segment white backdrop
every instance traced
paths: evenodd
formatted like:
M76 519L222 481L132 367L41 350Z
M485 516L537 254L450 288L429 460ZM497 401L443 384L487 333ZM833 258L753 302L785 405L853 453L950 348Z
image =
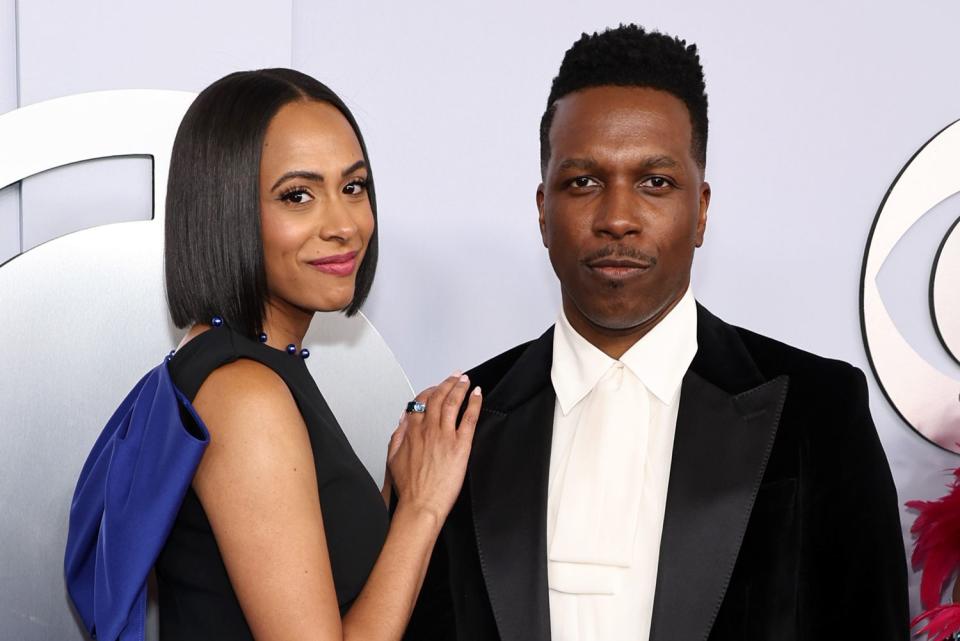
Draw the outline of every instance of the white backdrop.
M538 334L555 316L560 296L538 235L533 195L538 181L538 123L550 85L565 51L580 33L635 20L698 43L707 78L711 125L707 174L714 191L705 244L695 260L694 289L701 301L725 319L822 354L847 360L868 371L874 416L903 501L941 495L958 458L927 443L899 420L869 372L859 324L859 280L865 242L877 210L894 177L922 144L960 116L960 83L956 82L955 24L960 23L960 5L942 1L909 6L893 2L720 3L645 2L580 2L492 3L481 7L359 4L357 24L345 30L320 7L294 3L293 64L332 83L355 108L369 142L380 194L383 271L368 311L417 386ZM928 310L928 280L936 248L959 213L955 197L930 212L901 241L880 273L881 292L898 326L918 352L944 372L960 380L960 370L936 340ZM918 611L916 574L911 576L913 610ZM903 510L904 538L914 515Z
M880 202L899 170L928 138L960 116L960 83L956 83L956 25L960 23L960 4L946 0L909 5L891 0L805 3L613 1L488 2L471 6L422 2L232 2L131 4L116 0L72 4L46 0L0 0L0 110L75 92L112 88L198 89L233 69L285 65L311 73L336 89L354 110L369 144L380 204L381 268L366 313L391 346L417 389L540 333L554 319L560 296L537 232L534 193L539 178L537 132L549 85L566 48L583 32L633 20L698 42L707 76L711 125L707 174L714 190L706 241L695 262L694 288L700 300L725 319L818 353L847 360L868 371L857 311L863 246ZM22 203L10 189L0 192L0 262L22 249L61 233L114 220L142 218L148 178L137 162L120 160L95 168L66 168L24 182ZM960 379L960 370L934 337L927 305L927 281L936 248L959 212L954 197L928 213L901 241L880 273L881 293L895 320L916 350L945 373ZM925 442L898 420L869 374L874 414L902 500L939 496L959 459ZM917 575L911 576L915 612ZM903 512L905 530L913 516Z

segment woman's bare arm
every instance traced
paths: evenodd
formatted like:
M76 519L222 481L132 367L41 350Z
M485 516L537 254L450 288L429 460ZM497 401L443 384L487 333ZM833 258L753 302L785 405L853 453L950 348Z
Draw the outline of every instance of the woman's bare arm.
M383 641L400 639L414 605L440 527L462 481L479 400L471 398L468 430L458 434L447 412L431 412L436 421L419 420L399 432L404 442L395 455L400 499L383 548L366 585L341 622L325 538L313 457L307 431L295 402L283 381L267 367L253 361L241 360L216 370L203 384L193 404L211 432L211 441L194 478L194 487L206 511L233 586L250 628L258 641L346 640ZM451 377L430 393L429 402L461 402L466 385Z

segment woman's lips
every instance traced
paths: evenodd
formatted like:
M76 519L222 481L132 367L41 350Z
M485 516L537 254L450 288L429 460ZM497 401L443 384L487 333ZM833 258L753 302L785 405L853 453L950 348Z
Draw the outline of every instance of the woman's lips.
M322 272L337 276L347 276L353 273L356 266L356 257L358 252L355 251L327 257L308 262L308 264L315 269Z

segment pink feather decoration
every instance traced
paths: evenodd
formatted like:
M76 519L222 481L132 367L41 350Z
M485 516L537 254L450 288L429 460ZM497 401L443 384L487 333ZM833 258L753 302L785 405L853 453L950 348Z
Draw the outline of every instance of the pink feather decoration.
M911 627L915 626L925 619L929 619L927 625L918 631L917 634L928 634L928 641L948 641L953 638L953 634L960 629L960 605L956 604L937 606L925 612L911 621Z
M913 620L912 626L925 619L929 619L928 623L919 633L926 632L932 641L937 641L950 638L954 632L960 631L960 605L940 606L941 596L945 585L960 565L960 468L954 471L954 480L948 486L951 492L936 501L910 501L906 503L907 507L918 510L918 515L910 531L917 537L911 561L915 569L923 567L920 594L922 606L928 610Z

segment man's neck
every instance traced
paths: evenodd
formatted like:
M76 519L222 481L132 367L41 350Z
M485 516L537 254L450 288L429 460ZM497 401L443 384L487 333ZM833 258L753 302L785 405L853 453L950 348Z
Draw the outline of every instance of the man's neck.
M615 328L605 327L592 321L583 314L567 296L563 297L563 311L571 327L586 340L613 359L618 360L638 341L651 331L655 327L673 310L683 297L685 291L646 319L635 325L624 328Z

